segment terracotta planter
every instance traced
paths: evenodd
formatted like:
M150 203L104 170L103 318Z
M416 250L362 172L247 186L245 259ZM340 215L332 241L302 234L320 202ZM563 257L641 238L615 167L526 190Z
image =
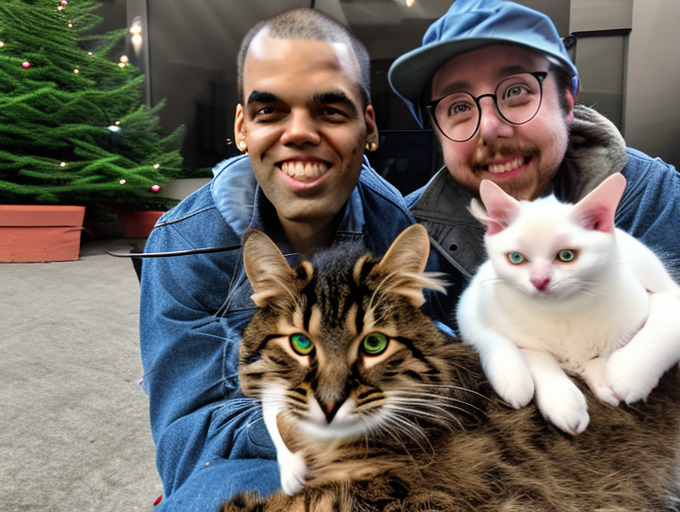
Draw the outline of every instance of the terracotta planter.
M146 211L122 210L117 212L118 218L125 230L125 237L132 238L144 238L148 237L156 222L161 215L166 212L162 211Z
M81 233L85 210L85 206L45 205L0 205L0 262L33 262L66 261L77 260L79 256Z

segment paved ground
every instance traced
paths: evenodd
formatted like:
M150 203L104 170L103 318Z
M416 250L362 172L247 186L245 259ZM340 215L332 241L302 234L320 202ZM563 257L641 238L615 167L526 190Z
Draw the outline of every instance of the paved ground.
M0 509L4 512L26 511L121 512L149 511L162 489L155 468L153 446L148 425L147 397L137 384L142 375L138 341L138 314L139 286L130 260L109 257L105 250L127 251L132 248L132 240L89 241L83 245L80 261L30 264L0 264Z

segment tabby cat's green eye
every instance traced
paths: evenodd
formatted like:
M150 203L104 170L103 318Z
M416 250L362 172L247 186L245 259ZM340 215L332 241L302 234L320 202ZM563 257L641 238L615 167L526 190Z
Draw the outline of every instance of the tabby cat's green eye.
M309 355L313 351L314 347L312 341L305 335L300 333L296 333L289 336L291 346L295 352L301 355Z
M364 338L362 342L361 348L366 354L371 356L375 356L379 355L385 351L389 344L389 338L381 333L371 333Z
M559 261L567 263L573 261L576 257L576 251L568 249L566 250L562 250L558 252L557 257Z
M508 253L507 257L511 264L518 265L525 261L525 258L521 253L517 252L511 252L509 253Z

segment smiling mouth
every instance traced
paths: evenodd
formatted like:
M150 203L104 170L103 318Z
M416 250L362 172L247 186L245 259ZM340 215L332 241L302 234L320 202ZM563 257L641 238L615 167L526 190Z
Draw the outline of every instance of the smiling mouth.
M314 180L325 174L330 168L328 164L318 161L313 162L293 161L286 161L281 163L279 167L282 171L284 173L298 181L305 182Z
M495 174L501 174L517 169L529 161L529 157L518 157L504 163L490 164L483 166L484 169L489 172Z

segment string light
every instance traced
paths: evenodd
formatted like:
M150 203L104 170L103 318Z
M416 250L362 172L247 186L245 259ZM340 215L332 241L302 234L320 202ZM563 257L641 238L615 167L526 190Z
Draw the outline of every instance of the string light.
M407 7L412 7L414 5L415 1L416 0L406 0L405 3Z
M6 44L2 41L0 41L0 49L4 47L5 45Z
M126 183L126 179L120 179L119 184L121 185L125 185Z
M78 68L75 68L74 71L75 74L78 74L80 72Z
M62 162L61 161L59 165L61 168L65 168L67 165L67 163L63 161Z
M160 168L160 164L157 163L153 165L154 170L155 169L159 169Z

